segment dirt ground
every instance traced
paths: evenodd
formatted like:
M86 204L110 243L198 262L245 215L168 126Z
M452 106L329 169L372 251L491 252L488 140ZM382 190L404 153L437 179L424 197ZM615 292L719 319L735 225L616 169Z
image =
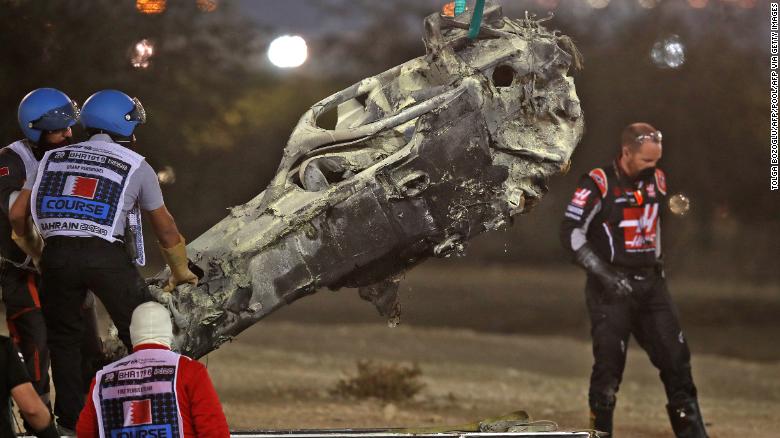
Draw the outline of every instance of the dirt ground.
M459 424L523 409L535 419L554 420L562 429L575 430L587 427L587 382L592 361L588 325L581 288L584 277L574 267L544 268L474 267L446 261L429 261L409 274L400 287L404 312L401 326L389 329L370 304L359 299L355 290L321 291L273 314L202 360L208 367L232 429L402 427ZM693 369L704 417L711 437L748 436L775 436L780 425L780 350L777 343L780 327L780 286L677 278L672 270L668 276L693 353ZM620 437L672 437L664 406L664 394L657 374L642 350L632 342L616 413L615 430ZM373 359L388 363L418 363L425 388L411 400L395 403L344 398L331 393L340 379L355 374L358 360Z
M522 409L536 419L554 420L563 429L576 430L587 426L587 382L592 361L587 321L581 289L582 275L574 269L541 269L473 268L438 262L423 265L408 275L401 287L404 310L402 326L389 329L369 304L360 300L354 290L323 291L306 298L264 320L221 349L205 358L232 428L294 428L395 427L458 424ZM774 435L780 424L780 350L776 340L780 332L780 286L750 286L676 279L671 275L670 282L693 352L693 368L705 420L712 437ZM623 437L671 437L662 387L655 371L643 351L632 344L616 413L615 432ZM390 363L417 363L422 370L423 391L409 401L398 403L340 398L330 393L340 378L356 374L356 361L370 358Z

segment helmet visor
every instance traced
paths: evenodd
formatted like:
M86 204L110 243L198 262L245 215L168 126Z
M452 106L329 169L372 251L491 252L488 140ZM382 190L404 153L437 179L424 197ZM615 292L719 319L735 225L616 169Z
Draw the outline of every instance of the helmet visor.
M134 97L133 99L134 107L132 111L125 116L126 121L133 121L137 122L141 124L145 123L147 118L145 110L141 102L138 98Z
M40 118L29 123L29 127L43 131L54 131L64 129L74 125L78 120L80 111L76 103L72 101L67 104L57 108L50 110L41 116Z

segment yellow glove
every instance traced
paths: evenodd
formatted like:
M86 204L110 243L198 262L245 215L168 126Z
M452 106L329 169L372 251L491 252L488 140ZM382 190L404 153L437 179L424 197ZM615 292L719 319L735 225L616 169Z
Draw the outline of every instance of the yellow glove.
M163 257L170 268L171 272L171 276L163 290L167 292L172 292L178 284L188 283L194 285L198 284L198 278L195 274L191 272L188 266L189 261L186 254L185 239L180 235L180 242L176 245L170 248L165 248L160 245L160 247Z
M43 240L37 230L32 224L28 224L28 232L22 236L17 235L13 230L12 233L12 239L27 255L31 257L36 268L40 271L40 261L44 244Z

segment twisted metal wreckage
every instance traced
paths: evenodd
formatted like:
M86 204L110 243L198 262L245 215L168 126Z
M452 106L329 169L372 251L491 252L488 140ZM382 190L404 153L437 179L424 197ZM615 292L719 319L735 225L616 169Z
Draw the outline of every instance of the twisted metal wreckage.
M316 103L303 115L290 137L277 173L266 190L244 205L233 208L228 216L188 245L188 255L204 274L198 286L182 286L171 296L152 286L154 296L171 309L177 327L176 348L189 356L201 357L281 307L323 288L355 287L394 325L400 316L398 285L401 274L430 256L444 257L463 251L466 241L483 232L507 227L513 215L528 212L546 192L546 178L565 170L584 129L583 116L569 69L580 66L580 55L569 38L541 27L542 20L505 18L498 3L488 2L477 38L470 39L468 14L450 18L437 13L425 18L425 44L427 54L357 83ZM318 117L335 108L339 117L334 130L317 126ZM167 278L169 272L163 271L155 279Z

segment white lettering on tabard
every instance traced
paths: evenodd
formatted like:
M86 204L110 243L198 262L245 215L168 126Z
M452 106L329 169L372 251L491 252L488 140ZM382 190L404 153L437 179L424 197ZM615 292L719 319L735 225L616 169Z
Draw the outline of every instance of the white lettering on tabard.
M91 173L103 173L103 169L99 167L85 165L81 164L73 163L68 163L66 167L67 170L76 171L81 171Z
M75 151L70 151L69 158L74 159L78 159L88 161L92 161L102 163L106 163L107 157L100 155L92 154L83 152Z
M153 376L153 368L148 367L146 368L122 370L117 372L118 376L118 380L126 380L147 378Z
M108 158L108 164L112 165L121 169L124 171L127 171L129 167L126 163L121 162L111 158Z
M104 399L113 399L131 396L161 394L172 393L173 389L173 382L169 381L158 381L156 382L152 382L137 384L132 384L108 387L100 389Z
M77 171L89 175L94 175L109 179L118 184L122 184L124 180L124 177L118 173L108 168L97 168L92 166L80 165L76 163L58 162L48 162L47 165L46 170L52 172L61 172L65 173L69 171ZM77 169L71 168L73 166L81 166Z

